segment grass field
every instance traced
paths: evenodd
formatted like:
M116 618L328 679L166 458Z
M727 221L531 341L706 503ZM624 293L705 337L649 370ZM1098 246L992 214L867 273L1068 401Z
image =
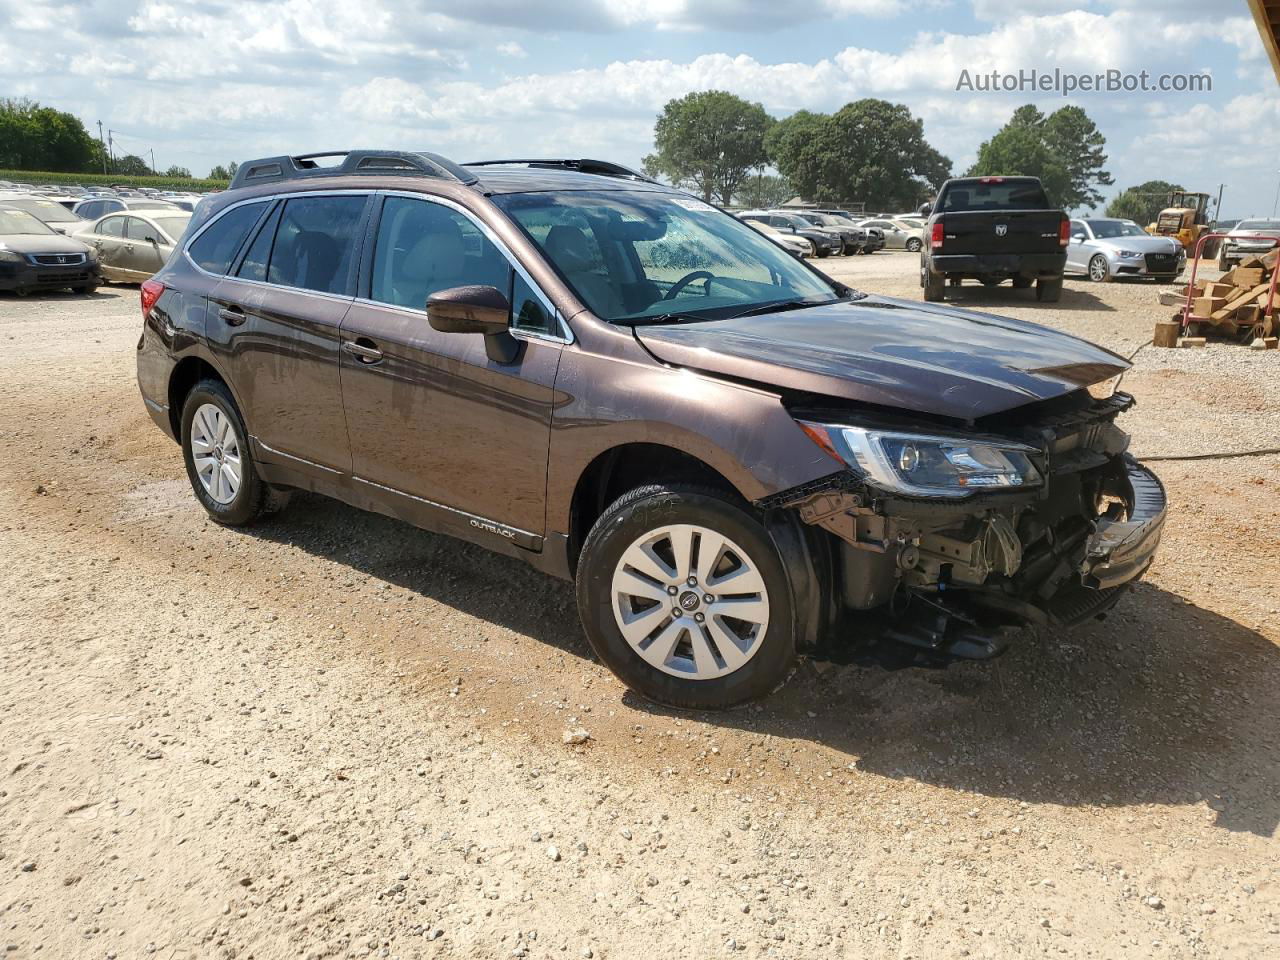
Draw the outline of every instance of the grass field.
M151 187L159 189L200 191L226 189L229 181L191 178L146 177L81 173L62 173L0 169L0 180L23 182L39 185L48 184L77 184L82 186L122 184L137 187Z

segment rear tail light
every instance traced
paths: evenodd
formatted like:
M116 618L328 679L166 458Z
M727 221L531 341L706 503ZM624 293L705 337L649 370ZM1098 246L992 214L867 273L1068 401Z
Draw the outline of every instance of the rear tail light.
M932 228L930 245L933 250L941 249L943 245L944 235L943 223L938 221L933 224Z
M1069 243L1070 239L1070 225L1068 220L1064 219L1060 222L1059 240L1060 246L1066 247Z
M141 284L141 307L144 321L166 288L163 283L154 279L149 279Z

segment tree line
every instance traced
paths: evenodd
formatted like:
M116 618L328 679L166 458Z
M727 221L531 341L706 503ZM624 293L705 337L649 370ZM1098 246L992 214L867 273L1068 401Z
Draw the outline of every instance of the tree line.
M0 168L19 171L58 173L111 174L130 177L153 176L188 179L193 175L187 167L173 165L164 170L153 170L143 157L132 154L110 156L99 139L91 136L80 119L73 114L42 105L28 98L0 98ZM220 166L210 173L209 179L230 179L217 174L227 168Z
M810 200L835 203L861 200L874 210L913 209L931 197L952 172L952 161L927 142L922 122L904 105L873 98L852 101L831 115L801 110L779 121L762 107L726 91L694 92L668 102L654 125L655 152L643 160L644 172L700 192L705 200L730 205L735 199L749 205L774 206L798 194ZM1027 175L1040 177L1052 202L1067 209L1095 208L1103 198L1099 188L1114 183L1106 168L1105 138L1083 109L1069 105L1046 115L1031 104L1016 109L1008 122L979 148L977 159L964 175Z

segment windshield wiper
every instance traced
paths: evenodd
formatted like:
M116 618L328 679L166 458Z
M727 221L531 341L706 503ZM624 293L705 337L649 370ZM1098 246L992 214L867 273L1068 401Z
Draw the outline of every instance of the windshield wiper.
M614 323L637 326L684 322L704 322L714 319L713 318L687 312L679 313L674 312L650 316L626 317L613 321Z
M737 313L731 314L721 319L730 320L745 317L812 307L828 305L834 303L843 302L843 297L824 301L813 301L801 298L795 298L758 304Z

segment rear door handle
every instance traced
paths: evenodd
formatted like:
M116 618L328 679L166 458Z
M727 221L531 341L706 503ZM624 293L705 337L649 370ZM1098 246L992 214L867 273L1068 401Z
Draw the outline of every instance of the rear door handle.
M218 317L230 326L237 326L242 324L246 321L247 317L243 310L235 307L224 307L219 310Z
M385 355L372 342L365 337L354 341L344 341L342 346L344 350L359 362L366 364L375 364L381 361Z

